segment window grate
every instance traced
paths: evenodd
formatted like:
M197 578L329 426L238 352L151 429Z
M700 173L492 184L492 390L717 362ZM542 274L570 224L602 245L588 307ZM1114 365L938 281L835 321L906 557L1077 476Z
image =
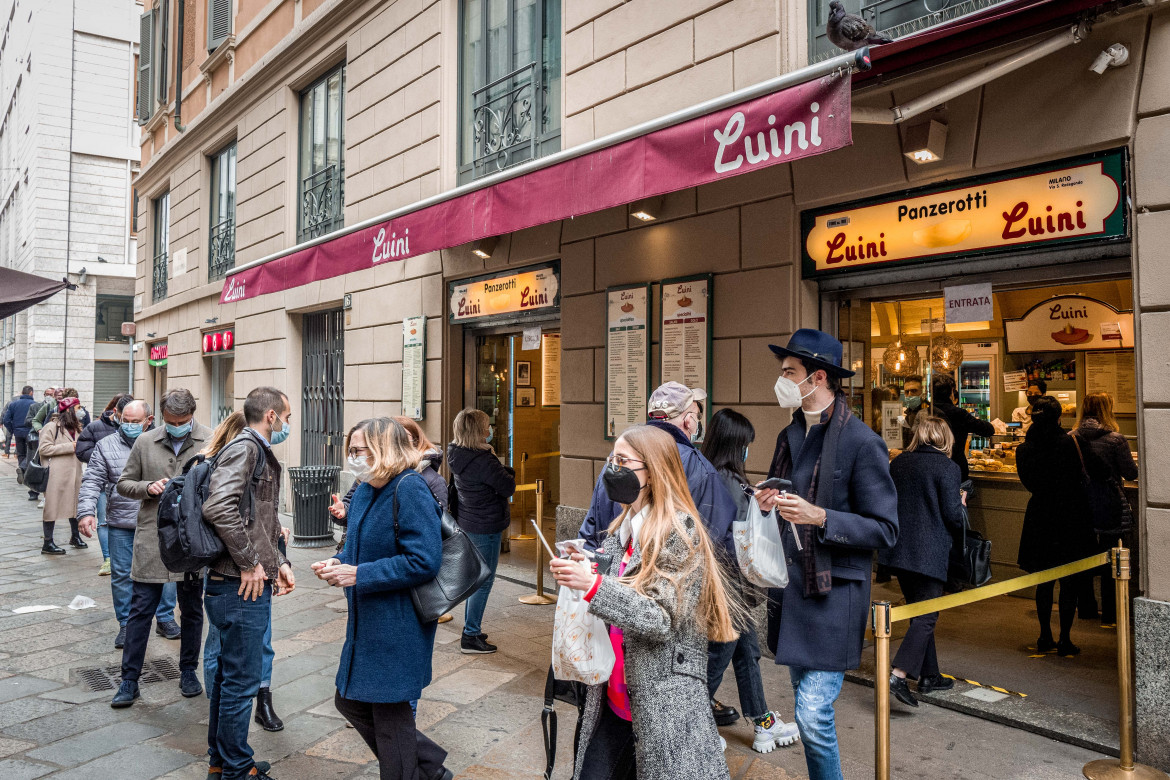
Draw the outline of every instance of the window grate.
M121 665L112 665L105 667L97 667L76 670L83 686L90 691L114 690L120 686L121 680ZM175 662L169 659L158 659L145 662L138 681L140 685L144 684L176 680L180 678L181 673Z
M340 165L331 165L305 178L302 183L301 226L300 241L317 238L343 226L342 205L344 201Z
M235 232L234 219L230 217L211 227L210 246L209 281L213 281L224 278L229 270L234 267L235 253Z

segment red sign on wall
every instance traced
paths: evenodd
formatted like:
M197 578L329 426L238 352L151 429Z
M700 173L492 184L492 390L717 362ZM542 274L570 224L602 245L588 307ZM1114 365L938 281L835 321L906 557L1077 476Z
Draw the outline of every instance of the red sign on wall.
M168 346L166 342L151 345L149 355L149 364L155 366L161 366L166 365L168 354Z
M203 336L203 343L202 347L203 355L231 351L234 346L234 332L231 328L222 331L206 333Z

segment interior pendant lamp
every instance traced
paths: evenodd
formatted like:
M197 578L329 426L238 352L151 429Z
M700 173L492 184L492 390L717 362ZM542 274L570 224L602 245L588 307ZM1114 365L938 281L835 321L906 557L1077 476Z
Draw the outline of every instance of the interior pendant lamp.
M919 374L920 360L917 348L913 345L907 344L903 338L901 331L902 320L900 304L897 311L898 323L898 333L897 340L889 345L883 353L883 365L887 372L898 377L904 377Z
M954 376L957 368L963 360L964 354L963 346L958 340L946 333L944 323L944 330L941 336L934 340L931 349L931 361L932 371Z

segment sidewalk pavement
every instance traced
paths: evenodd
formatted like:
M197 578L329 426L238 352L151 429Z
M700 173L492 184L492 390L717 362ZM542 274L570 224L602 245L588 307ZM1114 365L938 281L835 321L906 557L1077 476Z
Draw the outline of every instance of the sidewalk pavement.
M176 680L142 684L142 699L128 710L112 710L107 704L114 691L89 691L78 670L119 665L108 578L96 575L101 559L96 538L88 548L57 557L40 556L40 514L15 482L13 460L0 461L0 779L17 780L50 777L66 780L200 780L206 775L206 698L182 699ZM497 579L483 627L501 652L483 657L459 654L461 615L439 628L433 662L434 680L419 705L419 722L426 733L450 752L447 766L468 780L540 780L545 764L540 722L553 608L518 604L526 588ZM297 591L274 601L274 704L286 727L281 733L266 733L254 725L249 738L258 758L273 762L272 775L280 780L378 777L378 766L362 741L333 708L334 676L346 625L345 599L311 575L309 563L327 556L328 549L292 549ZM1100 754L925 704L913 712L896 710L892 725L894 777L1050 780L1080 777L1082 765ZM872 690L847 683L836 711L845 773L850 779L873 776ZM807 777L799 745L760 755L751 751L751 728L742 721L721 731L729 743L727 756L734 780L778 780ZM791 720L792 694L785 669L766 662L763 672L770 705ZM575 710L560 702L557 779L570 778ZM177 659L178 644L152 635L146 659ZM94 599L97 608L75 612L66 607L78 593ZM730 669L719 695L725 702L739 705ZM30 605L55 605L50 611L14 614L13 609ZM57 543L66 543L68 527L57 528Z

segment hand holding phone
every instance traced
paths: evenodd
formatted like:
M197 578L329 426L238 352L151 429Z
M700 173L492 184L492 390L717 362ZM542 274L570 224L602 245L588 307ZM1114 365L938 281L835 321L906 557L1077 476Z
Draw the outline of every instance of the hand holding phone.
M777 490L783 493L792 491L792 484L790 480L784 479L777 477L773 477L763 481L757 485L757 490Z

